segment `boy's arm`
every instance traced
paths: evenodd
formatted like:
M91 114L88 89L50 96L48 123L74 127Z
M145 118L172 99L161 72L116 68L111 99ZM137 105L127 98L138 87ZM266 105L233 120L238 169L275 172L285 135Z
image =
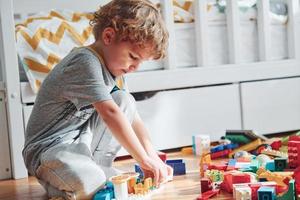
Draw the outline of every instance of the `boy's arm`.
M143 122L138 113L137 112L133 120L132 127L140 142L143 146L146 152L150 157L155 158L159 158L158 155L151 142L148 131L145 126Z
M166 180L172 180L173 176L173 169L169 166L164 163L159 157L156 150L154 148L152 144L149 136L148 131L138 113L137 112L133 121L132 126L132 127L140 142L143 146L148 155L152 158L158 161L167 171L168 176Z
M152 171L154 174L154 181L157 186L162 180L166 179L167 173L165 169L160 166L159 162L148 155L144 148L141 144L138 138L129 122L123 113L115 103L113 100L106 100L108 101L97 102L93 104L93 105L108 127L116 138L121 144L143 168Z

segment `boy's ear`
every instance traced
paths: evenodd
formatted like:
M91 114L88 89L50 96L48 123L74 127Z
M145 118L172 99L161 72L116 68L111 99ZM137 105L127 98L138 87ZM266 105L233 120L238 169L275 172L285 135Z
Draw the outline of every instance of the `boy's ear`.
M116 33L114 29L110 27L108 27L104 29L102 33L102 38L104 45L108 45L113 44L111 43L115 40L116 34Z

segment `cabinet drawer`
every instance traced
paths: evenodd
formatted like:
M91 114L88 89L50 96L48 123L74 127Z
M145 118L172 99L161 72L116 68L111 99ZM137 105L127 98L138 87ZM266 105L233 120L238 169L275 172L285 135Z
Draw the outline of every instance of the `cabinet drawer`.
M253 82L245 83L241 84L242 98L243 122L245 129L251 129L255 130L259 133L263 134L280 132L300 129L300 78L289 78L285 79L274 80Z
M209 134L212 140L217 140L224 135L226 129L240 129L241 127L240 113L239 90L237 85L226 85L224 86L205 87L188 89L165 91L157 92L153 97L143 100L137 102L137 108L150 133L151 138L155 147L158 149L168 149L192 144L192 135L199 134Z

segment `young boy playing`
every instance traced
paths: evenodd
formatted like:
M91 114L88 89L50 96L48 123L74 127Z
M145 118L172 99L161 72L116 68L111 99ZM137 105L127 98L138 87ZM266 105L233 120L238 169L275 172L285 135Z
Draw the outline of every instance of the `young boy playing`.
M47 192L49 197L62 197L66 199L90 199L103 185L109 177L118 173L111 165L120 147L119 143L125 148L140 165L144 169L152 172L154 176L154 181L157 186L173 173L171 168L160 160L150 141L147 131L135 108L133 97L125 89L123 75L135 71L143 61L151 59L159 59L164 57L167 45L168 34L159 11L149 0L113 0L95 12L94 18L91 22L95 38L95 42L89 46L73 49L51 72L44 81L39 91L26 131L26 138L23 156L30 174L36 176Z

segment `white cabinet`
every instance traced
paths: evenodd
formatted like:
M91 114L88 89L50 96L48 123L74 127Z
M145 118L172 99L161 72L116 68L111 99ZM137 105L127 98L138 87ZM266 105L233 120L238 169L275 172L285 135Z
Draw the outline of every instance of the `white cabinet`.
M0 82L0 180L5 179L11 178L11 171L10 156L9 145L8 134L7 121L6 114L5 99L2 82Z
M245 129L252 129L256 131L261 134L270 133L283 132L292 130L296 130L300 129L300 77L296 78L289 78L283 79L262 81L243 83L241 85L241 90L243 117L243 124Z
M184 89L165 91L159 91L153 96L145 100L137 101L137 108L149 131L154 146L158 149L164 149L175 148L192 144L192 135L199 134L206 134L210 135L211 140L217 140L224 135L226 129L241 129L241 116L238 85L232 84L228 85L208 87L203 87L188 89Z

